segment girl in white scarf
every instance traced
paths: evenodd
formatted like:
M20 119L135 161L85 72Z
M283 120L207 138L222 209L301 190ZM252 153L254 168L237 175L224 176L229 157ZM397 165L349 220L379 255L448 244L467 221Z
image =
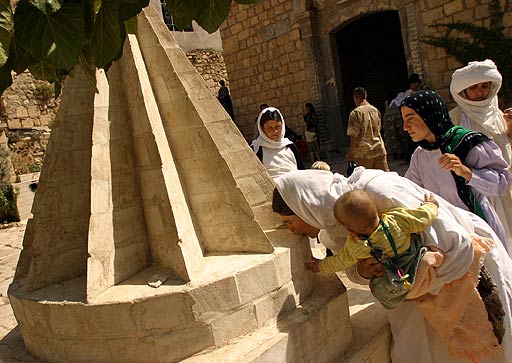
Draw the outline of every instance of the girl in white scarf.
M344 244L344 230L335 220L332 208L338 197L347 191L355 189L364 190L372 194L379 208L404 207L413 208L421 202L426 191L412 182L393 173L388 173L378 170L368 170L358 167L349 179L326 171L308 170L291 172L275 180L277 191L294 215L285 217L280 213L281 219L289 224L290 229L297 225L296 233L311 233L320 230L319 237L320 241L336 251ZM498 240L492 229L481 219L473 214L453 206L441 198L436 196L440 203L439 216L428 230L421 234L425 245L438 247L444 254L444 263L436 269L437 284L431 287L431 294L436 294L443 286L465 275L473 260L472 234ZM406 301L393 310L389 311L389 316L393 338L391 357L394 363L408 363L412 361L419 363L453 363L461 361L450 356L446 343L421 314L415 303ZM512 361L512 326L510 318L512 294L512 263L501 243L495 243L493 248L483 257L484 264L497 286L500 299L505 311L504 325L506 330L502 345L504 351L499 356L490 358L484 362L503 363ZM363 284L368 284L368 280L361 278L354 267L348 274L351 280Z
M285 124L284 119L281 113L277 108L271 107L267 107L261 111L257 119L257 124L259 135L257 139L252 142L251 146L265 167L272 178L278 177L290 171L300 169L304 169L300 155L292 141L285 137Z
M457 70L453 73L450 91L458 106L449 113L454 124L473 130L481 132L492 139L499 147L507 164L512 168L512 150L510 140L507 134L507 128L503 113L499 108L497 95L501 87L502 77L493 61L488 59L484 61L469 62L467 66ZM510 192L499 196L487 196L488 201L494 208L502 223L508 238L508 244L512 243L512 219L510 215L512 211L512 189ZM472 101L467 98L465 91L469 87L484 82L491 82L488 96L483 100Z
M500 148L504 158L510 166L512 163L512 151L510 142L503 113L498 106L498 99L497 95L501 87L502 81L502 77L493 61L488 59L484 61L469 62L467 66L456 70L452 75L452 80L450 86L450 92L459 107L451 111L450 115L454 124L462 126L471 130L482 132L493 140ZM484 82L492 82L487 99L474 101L468 99L464 91L471 86L475 85Z

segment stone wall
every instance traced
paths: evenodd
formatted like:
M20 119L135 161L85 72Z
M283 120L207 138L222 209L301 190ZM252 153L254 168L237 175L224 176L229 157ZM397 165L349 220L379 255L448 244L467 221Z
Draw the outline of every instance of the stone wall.
M8 142L15 174L19 175L33 172L41 169L50 132L49 126L53 123L60 103L60 96L56 99L52 97L46 98L41 95L39 86L43 85L43 89L47 90L48 83L35 80L29 72L24 72L14 78L13 84L4 92L0 106L0 123L8 128L4 131L5 145ZM211 92L216 96L219 88L218 82L223 78L229 86L226 69L222 52L209 50L194 50L186 53L188 58L206 82Z
M340 66L335 60L337 53L334 38L336 32L352 22L366 15L389 10L398 12L400 20L408 73L418 73L434 90L439 91L447 101L451 102L448 89L453 71L461 66L452 56L448 56L444 50L427 45L420 40L437 31L429 25L437 23L471 22L477 25L489 25L489 0L403 0L370 1L360 0L329 0L307 1L281 0L264 0L256 5L234 5L221 30L225 60L230 80L236 123L248 139L252 136L254 119L257 113L259 104L265 102L281 109L288 125L300 132L303 128L302 115L304 103L310 101L314 103L326 125L329 135L335 137L338 148L346 147L342 129L346 127L348 112L353 108L353 104L346 104L343 96L344 88L340 73ZM508 11L504 20L505 32L512 37L512 11Z
M230 14L221 27L224 55L231 84L231 92L235 115L235 122L246 138L251 139L254 131L254 121L259 111L259 105L263 102L280 109L288 125L295 129L304 127L302 119L303 104L311 100L311 93L307 81L302 42L298 21L298 14L294 9L292 0L264 0L257 4L250 6L236 4L232 6Z
M186 52L188 59L206 82L210 91L216 96L220 87L218 82L221 80L225 80L227 86L229 87L229 82L223 55L222 52L210 49L198 49Z
M6 134L9 141L9 147L11 154L11 161L16 175L26 174L40 171L42 167L44 159L44 156L50 135L50 129L46 128L42 128L40 129L24 129L8 130Z
M5 109L4 118L7 123L9 129L31 128L35 126L48 126L54 121L60 100L60 97L56 99L53 96L53 87L46 82L35 80L29 72L27 71L15 76L13 80L13 84L4 92L2 96Z
M490 22L489 5L493 0L458 0L450 1L435 0L431 1L418 1L419 8L418 13L421 20L420 29L421 34L425 36L432 36L439 35L439 30L428 25L439 23L468 22L478 26L489 26ZM449 87L453 71L462 65L451 56L447 55L444 49L431 46L422 43L421 46L425 57L426 78L430 83L432 88L438 91L445 99L450 100ZM504 18L505 33L508 37L512 37L512 9L509 9ZM501 1L502 6L506 1Z

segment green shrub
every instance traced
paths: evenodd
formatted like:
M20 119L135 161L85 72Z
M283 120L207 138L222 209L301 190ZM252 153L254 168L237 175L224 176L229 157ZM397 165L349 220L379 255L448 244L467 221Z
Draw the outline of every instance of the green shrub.
M11 185L5 184L0 184L0 222L5 223L5 222L9 223L10 222L19 221L19 218L16 205L16 193L14 189Z
M38 97L44 100L47 100L54 96L54 86L48 83L43 83L38 85L37 84L34 94Z

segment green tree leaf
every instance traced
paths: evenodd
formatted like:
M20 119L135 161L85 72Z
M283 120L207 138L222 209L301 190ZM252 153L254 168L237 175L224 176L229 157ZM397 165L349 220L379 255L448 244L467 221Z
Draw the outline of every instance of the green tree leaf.
M217 30L228 15L231 7L231 0L192 0L188 1L182 0L171 0L167 2L168 11L172 14L174 23L178 28L183 29L191 25L192 21L194 20L204 29L210 33L214 32ZM236 0L237 3L246 4L251 4L261 1L259 0Z
M50 14L57 11L61 8L61 1L57 0L32 0L32 4L38 9L42 12L46 14Z
M122 22L130 19L136 16L141 10L149 5L149 0L120 0L119 13L119 18Z
M92 35L91 50L95 65L99 68L104 68L109 66L114 58L119 52L120 48L122 47L120 26L119 19L119 0L104 0L96 18Z
M201 1L202 5L199 10L195 18L196 22L204 29L210 33L212 33L217 30L228 15L231 7L231 0L210 0L208 1Z
M84 43L84 21L82 9L80 3L65 3L58 12L50 14L45 14L25 0L20 0L17 5L14 17L15 33L15 39L18 45L23 45L24 49L38 60L45 59L52 64L55 68L70 69L76 64Z
M0 0L0 67L4 65L7 61L11 41L13 32L13 18L12 9L10 4L10 0Z

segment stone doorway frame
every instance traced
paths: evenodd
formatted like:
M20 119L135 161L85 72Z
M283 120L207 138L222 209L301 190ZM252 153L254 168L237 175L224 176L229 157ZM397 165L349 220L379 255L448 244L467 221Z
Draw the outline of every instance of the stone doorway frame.
M422 77L426 74L423 60L424 56L420 45L419 35L421 31L421 26L417 19L420 18L418 1L414 0L401 1L395 0L381 2L357 1L341 0L343 1L325 1L315 7L310 1L294 2L295 11L300 14L298 19L304 51L305 68L310 70L307 74L308 82L311 86L312 99L321 111L327 132L335 141L337 150L344 153L348 146L343 128L345 127L350 108L340 102L344 97L342 83L337 71L340 64L336 64L337 55L335 33L353 21L369 14L385 11L398 11L402 32L403 41L408 73L417 73Z

